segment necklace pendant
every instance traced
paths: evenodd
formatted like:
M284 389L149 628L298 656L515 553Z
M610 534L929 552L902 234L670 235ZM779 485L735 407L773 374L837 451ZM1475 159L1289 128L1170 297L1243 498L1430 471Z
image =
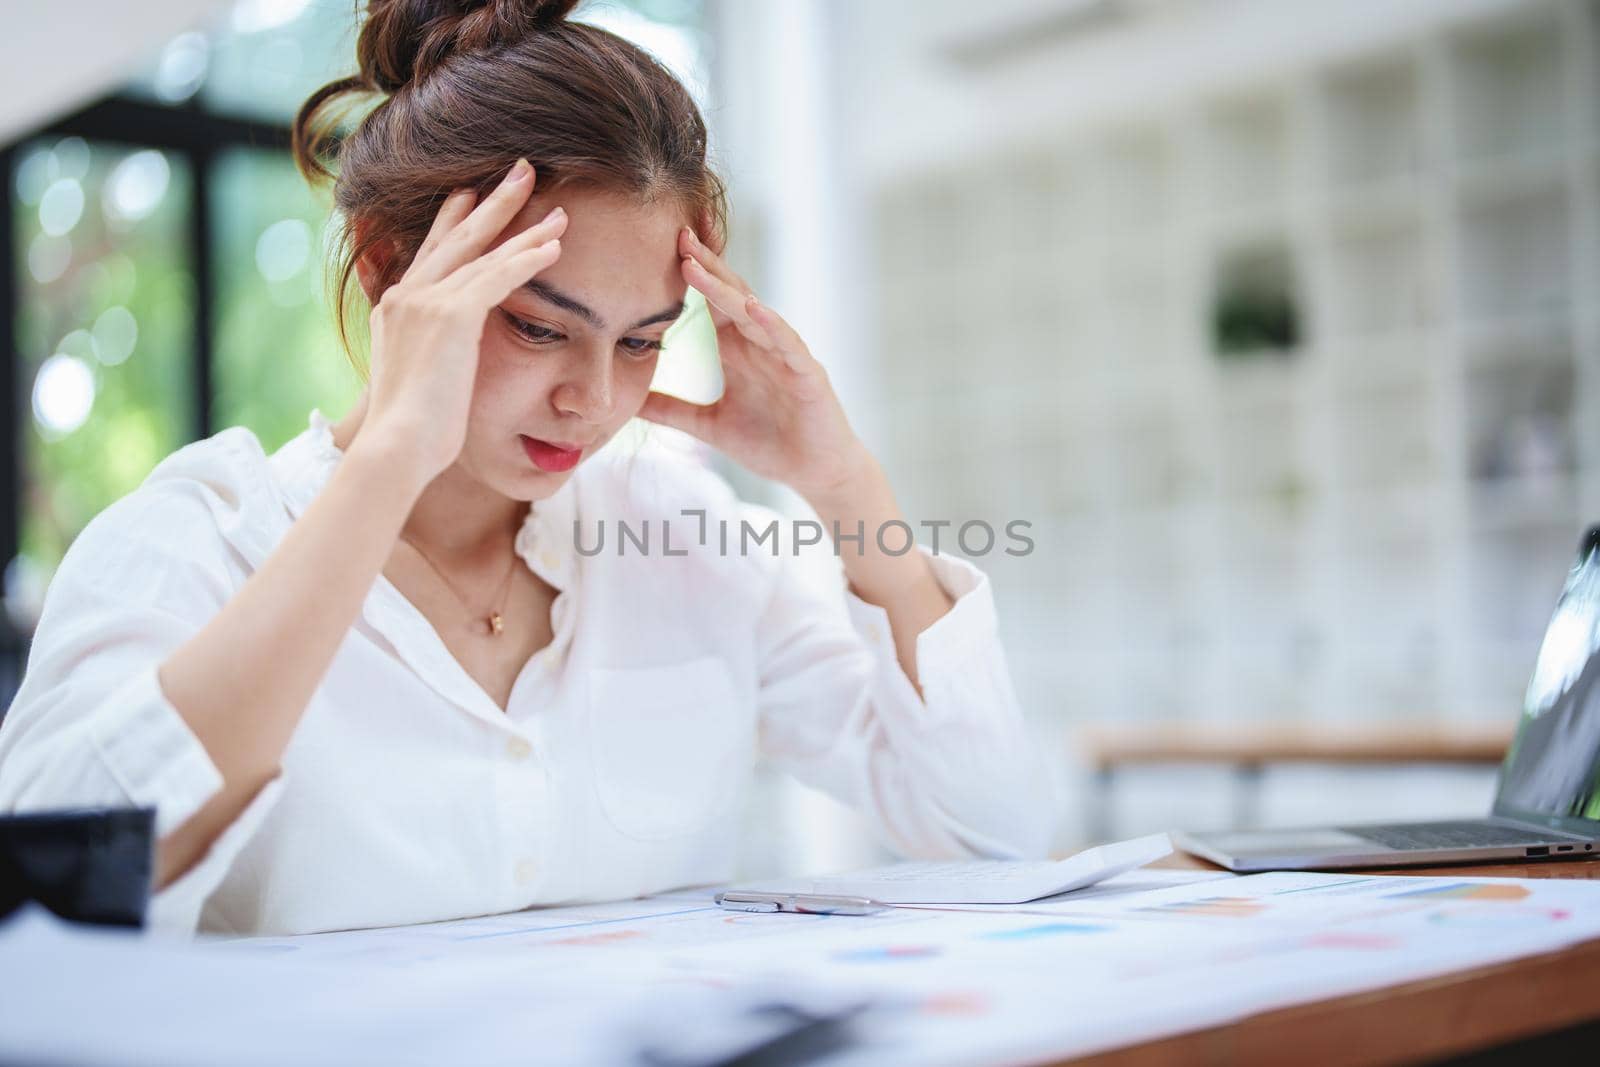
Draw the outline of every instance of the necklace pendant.
M503 629L503 619L500 613L496 612L490 614L487 621L489 629L489 636L496 636L502 633Z

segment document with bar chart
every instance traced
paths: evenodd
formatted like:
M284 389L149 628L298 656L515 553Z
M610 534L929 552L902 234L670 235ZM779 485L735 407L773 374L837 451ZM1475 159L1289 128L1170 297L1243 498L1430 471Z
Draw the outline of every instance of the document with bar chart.
M1502 962L1600 937L1600 883L1577 881L1275 873L1170 884L1175 874L1147 870L1105 884L1093 896L1073 894L1023 905L900 907L866 916L727 912L713 904L718 885L682 889L642 899L545 908L418 926L168 946L139 965L150 980L133 988L119 977L133 945L125 935L72 929L39 916L0 926L0 971L31 975L0 999L0 1062L108 1062L134 1036L146 1047L181 1033L219 1041L249 1034L254 1063L341 1062L522 1064L535 1045L560 1062L621 1062L682 1032L681 1019L722 1020L731 1034L750 1022L726 997L741 989L777 990L783 1001L865 1007L850 1024L855 1043L826 1058L828 1067L900 1062L939 1067L1062 1059L1220 1024L1255 1013ZM351 1024L342 1044L308 1050L259 1016L261 1004ZM194 1027L180 1031L163 1012L174 992L205 1008ZM114 1007L125 1022L102 1032L65 1027L70 1020ZM77 1041L70 1056L41 1056L64 1032ZM417 1035L448 1033L454 1055L445 1056ZM150 1062L212 1062L164 1055Z

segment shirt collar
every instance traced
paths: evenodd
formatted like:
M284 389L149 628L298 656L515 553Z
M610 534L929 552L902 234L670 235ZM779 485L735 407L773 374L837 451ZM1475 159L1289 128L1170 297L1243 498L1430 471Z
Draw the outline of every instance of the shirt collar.
M515 538L513 548L533 572L560 592L569 589L576 577L576 553L573 539L576 508L576 473L547 498L533 502ZM328 481L344 454L334 442L330 423L318 408L310 412L308 429L284 445L272 458L290 515L297 520Z

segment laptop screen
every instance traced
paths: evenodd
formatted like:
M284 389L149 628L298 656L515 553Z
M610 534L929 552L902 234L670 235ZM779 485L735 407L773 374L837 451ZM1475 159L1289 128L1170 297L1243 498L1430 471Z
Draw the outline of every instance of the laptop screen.
M1515 737L1501 767L1495 811L1591 835L1600 830L1600 654L1600 526L1588 531L1541 644Z

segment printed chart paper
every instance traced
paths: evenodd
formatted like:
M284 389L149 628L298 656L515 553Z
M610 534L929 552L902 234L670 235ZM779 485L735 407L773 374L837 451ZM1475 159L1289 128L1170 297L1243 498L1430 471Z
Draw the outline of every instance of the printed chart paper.
M527 1063L531 1049L562 1063L615 1063L644 1048L668 1049L688 1016L704 1022L708 1040L732 1041L782 1017L856 1005L848 1044L820 1063L960 1065L1074 1056L1224 1023L1268 1010L1542 953L1600 936L1600 884L1577 881L1281 873L1184 881L1185 874L1137 870L1089 891L1021 906L897 908L867 916L727 912L713 905L714 885L637 900L555 908L404 928L170 945L121 934L67 929L40 911L0 925L0 1061L213 1063L221 1047L238 1063ZM110 1025L83 1028L85 1016Z

